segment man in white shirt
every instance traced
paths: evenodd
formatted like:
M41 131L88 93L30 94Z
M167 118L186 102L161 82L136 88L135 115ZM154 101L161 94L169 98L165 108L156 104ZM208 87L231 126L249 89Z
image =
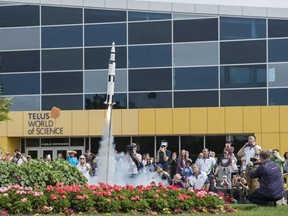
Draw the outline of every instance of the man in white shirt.
M250 135L248 138L248 142L238 151L237 155L239 158L244 157L245 157L246 161L246 166L250 161L250 159L256 157L254 156L259 155L262 150L260 146L256 144L256 137L254 135Z
M193 174L187 178L190 187L192 187L195 191L195 189L198 190L204 189L207 190L209 189L209 184L210 186L209 180L205 172L201 172L196 164L193 164L192 166Z
M203 156L201 159L197 159L196 164L201 172L205 172L208 176L210 175L214 175L214 167L216 164L216 160L212 157L209 156L209 150L206 148L205 148L202 150Z
M20 149L16 149L14 152L14 157L10 158L10 160L8 161L15 163L17 164L15 165L19 165L18 166L28 162L27 160L22 154L19 150Z

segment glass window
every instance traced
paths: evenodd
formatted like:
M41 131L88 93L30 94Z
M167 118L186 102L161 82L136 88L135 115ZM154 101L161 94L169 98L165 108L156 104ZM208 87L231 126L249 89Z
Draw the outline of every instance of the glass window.
M5 29L1 29L0 32L0 50L24 49L35 49L40 47L40 28L38 27L28 27L30 28L25 28Z
M70 141L70 146L84 146L84 138L71 138Z
M266 62L266 41L264 40L258 40L256 41L249 41L227 42L221 42L220 47L220 60L221 64L225 64L244 63L262 63Z
M10 111L39 111L40 109L40 96L13 96L11 100L12 104L9 108Z
M277 40L269 40L268 43L268 54L269 62L279 62L288 61L288 51L287 53L288 47L288 39L279 39Z
M85 23L95 23L112 22L121 22L126 21L126 12L124 11L103 10L94 9L85 9L84 13L85 19L84 17Z
M76 8L58 7L54 7L42 6L41 13L41 19L42 25L49 25L68 24L78 24L82 23L82 9L80 8Z
M202 151L204 147L204 136L181 136L181 150L183 149L189 151L190 158L191 158L193 162L194 164L200 152L202 152ZM179 153L178 154L179 156Z
M214 41L218 40L218 20L217 18L215 19L205 19L183 20L178 20L174 21L173 29L174 41L175 42L179 42L200 41Z
M154 136L148 136L146 137L132 137L132 143L136 143L137 147L137 152L141 154L142 155L148 153L149 153L150 157L154 157Z
M101 137L92 137L90 143L91 141L91 153L95 154L96 155L98 154L100 146Z
M169 21L164 21L160 22L147 22L133 23L129 23L128 27L129 33L128 32L129 38L129 44L140 44L161 43L171 43L171 22Z
M131 21L149 20L156 20L171 19L171 14L160 13L156 13L140 12L135 12L129 11L128 14L128 20Z
M62 110L83 110L83 96L81 95L54 95L52 96L42 96L42 110L52 110L50 109L54 106L58 107Z
M2 87L3 91L1 92L5 95L16 95L35 94L39 94L40 92L40 74L38 73L30 73L28 74L0 74L0 83Z
M91 109L107 109L107 105L103 103L106 101L107 94L86 94L85 97L85 108L86 110ZM114 109L126 109L127 107L127 94L123 94L117 93L115 94L114 95L113 102L115 102L115 104L113 106Z
M156 45L152 46L147 46L129 47L129 68L146 67L160 67L171 66L172 51L171 46L172 45Z
M177 66L181 66L202 65L217 65L218 63L218 42L208 42L206 43L195 43L187 44L189 43L183 44L174 44L174 65Z
M168 143L167 149L171 151L171 155L172 157L172 152L177 152L178 154L179 150L179 136L157 136L156 139L156 153L159 150L161 143L162 140L166 140Z
M221 17L220 20L220 36L221 40L243 39L264 38L266 37L266 20L264 19L241 18L226 17Z
M226 140L226 136L224 135L219 135L215 136L206 136L205 139L205 148L208 148L210 152L211 151L212 151L216 153L216 157L218 158L222 158L223 154L223 151L225 147Z
M284 64L269 64L268 75L268 81L269 86L277 87L284 86L288 86L288 74L287 72L288 68L288 64L286 63L282 63Z
M30 26L35 26L39 25L39 6L27 5L21 5L17 6L10 6L0 7L0 27L11 27Z
M267 86L267 81L266 83L267 78L266 69L266 65L242 65L240 66L226 66L221 67L220 72L221 70L221 88L234 88L253 87L263 87Z
M267 90L265 89L254 89L252 90L229 90L221 91L221 97L220 95L221 102L221 106L262 106L267 105Z
M28 138L30 139L26 139L26 147L40 147L40 139L38 138Z
M171 68L167 68L163 69L159 69L133 70L129 70L129 91L143 91L168 90L172 90L172 73Z
M172 96L171 92L151 92L147 93L130 93L129 96L129 108L171 108L172 106Z
M279 20L269 19L268 22L268 34L269 38L280 37L287 37L288 35L288 20Z
M214 107L218 106L218 91L193 91L189 92L174 92L174 107Z
M43 94L64 93L82 93L83 91L83 73L81 72L58 72L56 73L42 73L42 92Z
M40 69L40 52L38 51L18 51L16 52L0 52L0 72L18 72L35 71L39 71Z
M288 105L288 88L280 88L278 89L269 89L269 105Z
M66 50L43 50L42 53L42 69L43 71L64 70L82 70L83 66L83 49L68 49Z
M111 47L107 47L103 48L86 48L85 51L85 69L107 69L109 64L110 55ZM115 49L116 53L115 55L116 67L119 68L126 68L127 62L127 54L126 47L116 47Z
M82 37L83 33L82 30L82 26L64 26L59 27L43 27L42 30L42 47L45 48L68 47L82 47L83 41Z
M108 74L108 70L103 70L99 71L85 71L85 93L102 92L107 92L107 84ZM126 92L127 90L127 70L122 69L116 69L115 76L115 92Z
M117 45L125 45L126 43L126 24L119 23L121 24L108 24L90 25L86 25L85 28L85 46L100 46L111 45L113 41Z
M200 68L194 67L196 68L178 68L174 69L174 88L175 90L194 89L213 89L218 88L218 67L204 67Z
M125 152L127 152L127 148L131 143L131 138L129 137L114 137L115 148L118 153Z

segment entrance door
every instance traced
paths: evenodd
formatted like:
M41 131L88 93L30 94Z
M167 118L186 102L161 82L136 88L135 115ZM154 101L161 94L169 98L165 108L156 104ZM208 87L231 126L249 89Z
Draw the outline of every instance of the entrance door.
M40 158L40 153L39 148L26 148L26 156L29 155L30 155L32 159L35 159Z

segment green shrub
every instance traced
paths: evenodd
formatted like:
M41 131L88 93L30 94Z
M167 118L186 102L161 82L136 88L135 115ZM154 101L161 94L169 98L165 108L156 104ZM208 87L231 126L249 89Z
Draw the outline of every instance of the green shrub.
M40 160L36 159L37 160L31 160L29 163L18 166L13 163L8 163L0 162L0 187L4 186L13 185L18 185L30 187L40 187L44 188L48 185L56 185L59 181L65 185L78 184L83 184L87 183L87 179L73 166L64 160L55 160L50 163L45 163Z

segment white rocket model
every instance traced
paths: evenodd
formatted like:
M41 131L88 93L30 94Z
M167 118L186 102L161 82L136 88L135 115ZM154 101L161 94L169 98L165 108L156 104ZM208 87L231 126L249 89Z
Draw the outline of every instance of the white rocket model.
M107 95L107 97L105 102L103 103L110 105L116 104L113 101L114 94L115 80L115 69L116 65L115 60L115 44L113 41L110 55L109 65L108 74Z

